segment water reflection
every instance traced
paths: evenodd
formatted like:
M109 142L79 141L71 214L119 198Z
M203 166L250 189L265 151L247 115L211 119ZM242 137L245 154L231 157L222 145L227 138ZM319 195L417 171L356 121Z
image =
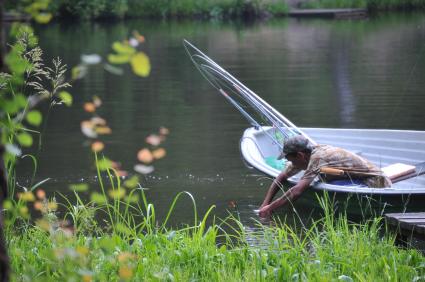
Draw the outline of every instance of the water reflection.
M352 93L350 82L350 77L348 68L349 64L349 60L348 53L346 49L348 47L343 47L338 49L335 56L334 71L334 78L338 102L340 106L339 118L341 121L341 127L350 127L354 119L355 109L355 102L354 97Z
M42 47L51 58L59 56L70 66L78 65L81 54L98 54L104 57L111 52L111 43L128 37L134 29L146 37L145 50L151 60L152 69L149 77L142 78L132 75L128 66L124 67L124 75L116 76L97 66L91 68L86 78L75 83L72 90L76 106L70 109L54 108L49 117L47 129L43 134L43 148L35 153L39 157L38 179L52 178L48 191L66 191L69 184L90 178L94 190L97 185L94 175L93 157L85 145L79 122L86 117L80 105L96 94L104 103L101 115L106 118L114 133L105 140L108 156L122 163L123 169L131 170L136 160L136 154L147 136L161 126L169 128L171 133L164 145L168 153L166 158L158 161L154 174L145 179L143 185L150 188L147 193L159 212L165 214L176 193L185 190L194 194L201 215L212 205L216 205L216 215L226 218L229 201L237 202L241 220L249 226L256 225L250 218L259 219L253 211L261 202L271 180L262 178L244 167L238 151L239 138L247 124L241 116L203 80L187 57L182 46L182 38L190 40L291 120L299 126L319 127L388 128L424 130L423 111L425 104L423 70L425 66L425 15L418 14L398 15L386 15L364 21L340 21L287 19L256 23L249 26L229 23L132 21L112 23L55 24L36 28ZM181 200L173 217L174 223L191 222L194 216L189 201ZM23 161L20 169L21 183L32 174L31 165ZM300 214L308 218L310 214L302 209Z

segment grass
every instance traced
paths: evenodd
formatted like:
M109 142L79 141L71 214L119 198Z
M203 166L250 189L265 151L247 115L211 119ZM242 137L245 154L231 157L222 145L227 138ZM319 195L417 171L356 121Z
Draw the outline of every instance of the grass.
M259 231L254 233L247 231L239 220L231 215L223 220L213 219L212 225L205 224L212 215L213 206L203 217L198 219L195 201L189 193L178 193L171 205L167 216L162 225L156 221L154 206L148 202L141 189L136 192L142 197L141 206L115 199L109 203L105 198L105 205L86 204L77 196L77 205L67 204L67 218L72 221L72 228L57 218L53 211L45 212L43 218L32 224L28 221L18 227L8 228L6 234L15 281L116 281L121 280L146 281L318 281L417 281L425 277L425 259L418 251L399 249L394 244L394 237L390 235L380 236L380 230L383 226L380 218L360 224L350 223L345 216L335 216L327 199L320 199L325 215L310 227L299 231L279 221L272 226L259 225ZM183 196L191 197L193 203L194 219L193 225L170 230L166 224L174 209L175 203ZM106 213L103 223L96 219L95 214L101 211Z

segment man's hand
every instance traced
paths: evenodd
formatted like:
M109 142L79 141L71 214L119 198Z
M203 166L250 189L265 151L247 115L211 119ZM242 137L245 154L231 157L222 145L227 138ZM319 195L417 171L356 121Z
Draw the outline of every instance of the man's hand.
M270 205L266 205L262 207L261 207L259 211L259 216L263 218L266 218L271 217L272 211L273 211Z
M287 191L285 192L283 196L277 199L269 204L260 207L259 214L260 217L270 217L272 213L272 211L282 206L283 206L289 202L293 202L300 197L303 192L308 188L312 180L310 179L301 179L297 184Z

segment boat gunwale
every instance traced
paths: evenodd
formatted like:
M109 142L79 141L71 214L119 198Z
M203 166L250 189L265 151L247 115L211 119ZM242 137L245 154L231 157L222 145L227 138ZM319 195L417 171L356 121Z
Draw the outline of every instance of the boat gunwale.
M334 185L316 181L312 183L311 187L319 191L340 192L367 195L398 195L425 194L425 186L420 188L410 189L393 187L379 188L374 188L355 186L349 186ZM265 131L254 127L249 127L244 132L240 141L240 149L242 156L247 163L262 173L274 178L280 173L280 171L265 164L259 165L257 159L250 155L244 147L244 140L251 139L254 143L261 155L261 152L255 140L254 134L259 132L263 132ZM410 133L425 134L425 131L415 130L380 129L363 129L331 128L302 128L302 130L311 130L322 131L329 130L341 132L341 131L360 132L369 131L376 132L399 133ZM291 177L287 181L294 186L297 183L299 178L295 177ZM263 129L267 130L271 126L262 126Z

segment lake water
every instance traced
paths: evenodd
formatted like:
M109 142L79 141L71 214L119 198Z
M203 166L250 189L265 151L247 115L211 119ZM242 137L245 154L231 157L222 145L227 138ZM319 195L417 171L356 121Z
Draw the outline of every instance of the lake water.
M35 28L42 47L49 58L60 56L69 67L79 64L81 54L99 54L104 58L112 52L111 45L114 41L127 39L135 29L147 38L141 49L149 56L152 67L150 75L146 79L135 76L128 65L123 66L124 75L117 76L105 71L101 65L91 67L86 77L73 83L74 107L53 107L49 116L38 161L37 180L51 177L44 189L51 191L67 192L69 184L87 180L93 188L97 187L92 155L80 130L80 122L90 117L81 106L96 94L104 102L98 114L107 120L114 134L103 138L106 145L105 154L131 173L139 150L145 146L144 139L163 125L171 131L164 145L168 156L154 163L155 171L143 179L143 186L148 188L147 197L154 203L159 216L164 215L176 194L181 191L189 191L194 196L200 215L212 205L216 205L215 214L224 218L229 210L238 211L243 222L251 224L257 217L253 211L261 202L271 180L245 167L239 152L239 140L243 131L248 125L241 115L229 104L203 79L187 56L182 44L182 39L188 39L297 125L303 127L376 128L425 130L424 114L425 106L425 14L387 14L357 21L283 19L251 23L136 21L105 23L56 23ZM190 201L186 198L179 202L174 213L173 223L192 222L193 213ZM21 184L33 172L25 159L21 164Z

